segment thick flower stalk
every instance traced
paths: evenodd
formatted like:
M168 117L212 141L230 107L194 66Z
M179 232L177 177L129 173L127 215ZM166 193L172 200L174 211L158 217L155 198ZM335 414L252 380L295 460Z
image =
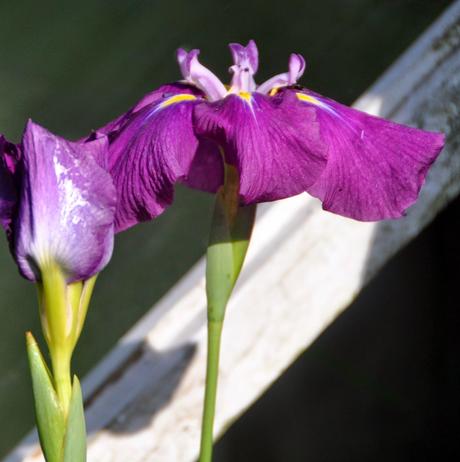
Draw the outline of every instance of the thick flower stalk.
M213 417L216 393L220 334L226 306L241 268L252 228L254 204L286 198L304 192L319 199L324 209L356 220L371 221L401 217L416 200L429 168L444 145L444 135L405 126L349 108L299 85L298 81L305 71L305 59L297 53L290 56L287 70L257 86L254 77L258 68L258 50L251 40L246 47L236 43L229 45L233 61L231 83L227 86L198 61L199 50L178 50L177 57L183 80L163 86L147 95L125 114L99 130L102 135L107 134L111 141L106 165L112 175L117 191L116 230L122 230L160 215L172 202L175 183L180 182L194 188L217 193L216 205L208 254L207 280L209 339L207 383L200 462L211 461Z
M86 459L85 426L80 386L76 376L72 381L70 365L72 354L82 329L97 274L110 260L113 244L116 193L111 177L98 163L104 157L108 144L106 137L80 143L73 143L56 136L30 121L26 127L21 144L17 146L0 137L0 220L6 232L12 253L23 276L36 284L38 289L41 323L50 354L51 366L49 370L31 333L27 333L27 344L34 391L37 424L42 448L47 462L82 462Z

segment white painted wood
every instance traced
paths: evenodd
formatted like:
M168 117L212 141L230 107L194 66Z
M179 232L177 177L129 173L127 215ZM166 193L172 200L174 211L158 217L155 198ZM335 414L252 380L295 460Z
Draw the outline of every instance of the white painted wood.
M355 104L360 109L424 128L444 131L447 135L447 147L432 170L418 202L404 219L377 224L356 222L321 211L319 202L304 195L260 207L256 227L245 267L229 308L224 331L216 423L216 431L220 433L244 412L350 303L366 283L398 249L415 236L460 191L460 4L458 0ZM84 381L90 439L89 462L138 462L142 461L175 462L192 462L197 455L204 380L206 331L205 326L204 262L200 261L119 343L107 357ZM32 433L4 462L41 461L35 437Z

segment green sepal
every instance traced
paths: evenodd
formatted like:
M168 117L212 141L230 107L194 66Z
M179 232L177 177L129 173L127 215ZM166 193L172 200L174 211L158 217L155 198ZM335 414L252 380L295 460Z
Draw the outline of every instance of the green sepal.
M219 322L223 320L226 306L241 270L248 247L254 223L256 205L241 207L237 203L238 197L230 188L220 190L216 197L214 212L210 235L210 240L207 251L206 284L208 307L208 320Z
M67 422L67 427L64 439L64 450L62 462L86 462L86 427L84 413L83 399L80 384L78 378L74 375L73 382L72 391Z
M65 430L65 418L52 382L51 375L38 346L32 334L29 331L26 335L27 349L32 380L37 426L41 445L45 458L47 462L62 462L62 446Z

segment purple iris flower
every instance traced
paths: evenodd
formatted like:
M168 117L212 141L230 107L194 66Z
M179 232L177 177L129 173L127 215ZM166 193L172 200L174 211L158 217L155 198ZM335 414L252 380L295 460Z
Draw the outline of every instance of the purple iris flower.
M372 221L402 216L407 208L415 202L428 170L442 149L444 142L444 135L405 126L352 109L297 85L305 69L305 59L299 54L291 54L287 72L275 76L258 86L254 79L258 66L258 52L254 40L247 45L229 44L233 59L231 84L227 87L209 70L198 62L199 50L185 51L179 48L177 56L183 80L160 88L148 94L128 112L101 129L102 133L108 133L111 139L108 164L118 192L116 228L121 230L158 215L172 202L174 183L180 182L202 190L214 192L223 184L224 163L234 166L239 174L239 199L241 205L276 200L306 192L321 200L325 210L362 221Z
M40 126L29 121L24 132L21 145L14 145L0 135L0 221L6 231L11 250L22 275L32 281L40 280L40 271L50 262L58 263L68 282L89 278L103 268L110 258L113 246L114 218L116 203L116 193L111 177L99 164L104 157L108 144L107 138L102 136L95 140L82 143L75 143L56 136Z

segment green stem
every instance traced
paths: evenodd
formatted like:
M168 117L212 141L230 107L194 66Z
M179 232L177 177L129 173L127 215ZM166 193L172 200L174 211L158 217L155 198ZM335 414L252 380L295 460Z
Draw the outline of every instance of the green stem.
M219 363L220 346L223 321L208 321L208 345L205 394L204 403L202 423L202 427L199 462L211 462L212 458L213 440L213 428L216 400Z
M72 355L63 350L57 349L54 351L50 352L55 387L65 418L67 417L72 393L71 370L70 364Z
M85 281L84 281L78 307L78 311L74 328L73 341L74 345L76 344L81 334L86 317L90 301L94 288L98 275L98 273Z
M206 381L199 462L211 462L213 445L213 426L216 401L221 334L226 308L244 261L252 231L255 215L255 205L246 207L239 207L239 176L235 167L225 164L225 183L218 193L216 199L207 252L206 277L206 284L208 327L208 348Z

